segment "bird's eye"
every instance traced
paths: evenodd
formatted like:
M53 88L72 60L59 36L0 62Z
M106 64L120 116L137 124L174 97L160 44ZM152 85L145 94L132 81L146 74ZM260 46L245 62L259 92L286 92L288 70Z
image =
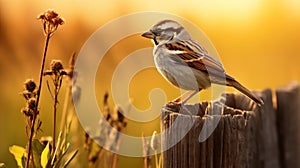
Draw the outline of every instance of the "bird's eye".
M152 32L156 37L157 35L156 31L150 30L151 34Z
M156 36L160 36L162 31L163 30L158 29L156 30L149 30Z

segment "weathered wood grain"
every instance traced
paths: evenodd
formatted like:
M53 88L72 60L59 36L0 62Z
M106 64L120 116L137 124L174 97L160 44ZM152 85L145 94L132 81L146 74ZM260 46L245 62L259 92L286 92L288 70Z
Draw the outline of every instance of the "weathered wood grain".
M181 107L175 104L167 104L162 110L162 131L166 131L165 136L162 136L162 145L171 147L163 152L163 168L179 167L202 168L261 168L300 167L300 88L298 84L294 83L276 90L276 96L277 102L274 106L272 91L268 89L255 93L263 99L264 105L260 107L247 97L241 94L223 94L221 99L212 103L206 102L190 105L185 105ZM172 146L167 144L175 144Z
M294 82L282 87L277 88L276 92L277 100L277 117L279 140L280 148L281 166L287 168L291 168L300 167L300 88L298 83Z

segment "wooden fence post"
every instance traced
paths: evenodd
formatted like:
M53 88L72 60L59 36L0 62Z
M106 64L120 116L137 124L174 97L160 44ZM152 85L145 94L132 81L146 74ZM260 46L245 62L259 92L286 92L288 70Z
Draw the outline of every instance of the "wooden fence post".
M300 167L300 88L298 84L293 83L289 85L276 90L277 105L274 107L272 91L269 89L256 93L263 99L265 104L260 108L248 98L241 94L224 94L222 100L212 103L204 102L192 105L185 105L182 109L172 104L167 104L162 110L162 132L165 131L162 141L164 151L163 154L163 168L186 167L194 168L203 167L215 168L232 167L266 168L295 167ZM212 133L211 128L215 128ZM221 113L216 112L220 109ZM167 145L171 143L175 145Z
M279 138L281 163L281 166L285 168L296 168L300 167L300 88L298 83L293 82L285 86L281 87L276 90L277 102L277 118Z

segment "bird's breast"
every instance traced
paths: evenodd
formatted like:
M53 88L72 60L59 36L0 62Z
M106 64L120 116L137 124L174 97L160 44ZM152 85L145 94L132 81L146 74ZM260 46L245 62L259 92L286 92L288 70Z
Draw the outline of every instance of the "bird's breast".
M207 77L203 74L200 72L196 72L195 74L195 69L191 68L186 64L175 59L172 59L177 56L172 54L172 53L164 51L164 49L156 48L155 48L153 52L154 58L154 62L157 69L167 81L180 88L187 90L197 90L200 88L207 88L210 84L209 82L205 83ZM199 80L205 81L203 82L199 82Z

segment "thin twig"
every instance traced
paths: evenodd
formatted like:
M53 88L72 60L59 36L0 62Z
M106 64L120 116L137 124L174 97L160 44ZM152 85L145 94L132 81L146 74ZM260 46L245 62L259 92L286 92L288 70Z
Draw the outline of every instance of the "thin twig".
M41 67L39 79L39 86L37 92L37 98L35 108L35 114L33 116L32 124L31 126L30 135L27 154L26 168L29 168L29 165L31 153L31 148L34 132L35 129L34 128L36 120L38 113L38 106L40 98L41 89L42 85L43 77L45 63L47 51L48 50L48 46L51 35L51 33L48 33L46 39L44 51L43 56ZM34 162L32 162L33 164L34 166ZM32 159L33 161L33 158Z
M57 106L59 102L58 101L58 97L62 82L62 76L58 75L59 76L55 76L54 82L53 80L55 86L54 95L54 105L53 114L54 112L53 117L53 139L52 144L53 142L52 146L55 151L56 146L55 146L56 130L56 124L57 126L56 122L57 110Z
M36 110L38 109L38 105L39 103L41 90L43 78L44 70L45 63L47 51L48 50L48 46L51 35L51 33L48 33L46 38L46 42L43 56L42 64L39 78L39 86L37 92L36 108Z
M54 152L56 148L55 146L56 130L56 115L57 111L58 95L58 89L57 87L59 86L55 86L54 101L54 109L53 114L54 112L53 117L53 139L52 144L53 150Z
M51 89L48 81L46 81L47 87L52 99L54 100L54 97L51 91Z

